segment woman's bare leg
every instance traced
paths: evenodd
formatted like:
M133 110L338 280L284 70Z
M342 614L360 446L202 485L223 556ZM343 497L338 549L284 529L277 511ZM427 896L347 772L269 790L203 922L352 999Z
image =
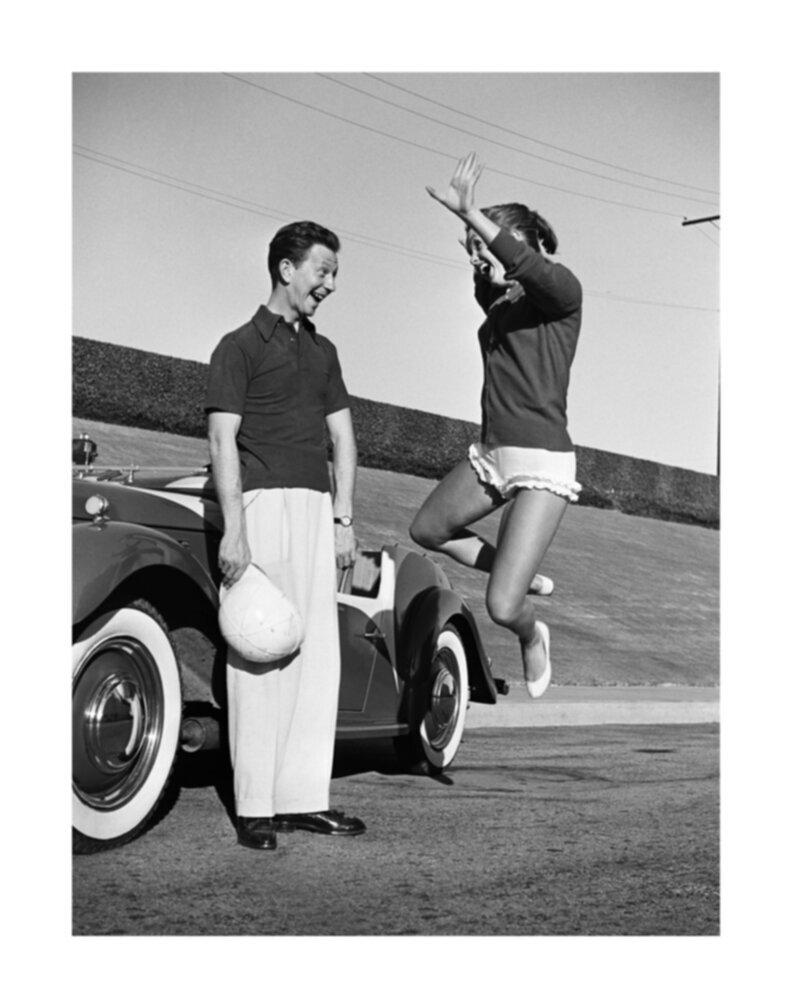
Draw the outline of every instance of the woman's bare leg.
M520 638L526 680L531 648L536 646L534 605L526 596L530 585L551 542L566 509L567 500L547 490L522 489L518 491L502 516L496 553L488 586L486 600L488 612L493 621L512 630Z
M488 515L501 506L504 502L494 489L487 487L480 482L468 462L462 461L455 466L431 492L414 518L410 528L410 536L418 545L446 554L464 565L486 571L490 566L482 566L482 561L486 563L495 552L491 545L469 530L466 526Z
M503 505L503 500L497 492L481 483L467 461L457 464L432 491L414 518L410 530L411 539L425 548L444 553L463 565L490 573L497 553L494 546L470 530L466 526L488 515Z

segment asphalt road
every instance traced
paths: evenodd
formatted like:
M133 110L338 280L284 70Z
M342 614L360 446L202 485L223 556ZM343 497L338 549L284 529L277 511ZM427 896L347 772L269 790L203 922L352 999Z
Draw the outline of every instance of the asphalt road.
M708 724L477 729L468 732L448 778L433 779L395 774L384 743L341 747L337 754L332 791L333 805L362 816L370 828L361 838L333 839L302 833L284 835L276 852L254 852L237 846L228 810L230 777L217 756L202 756L182 770L177 803L149 833L125 848L73 861L73 931L80 935L591 935L717 934L719 929L718 728Z

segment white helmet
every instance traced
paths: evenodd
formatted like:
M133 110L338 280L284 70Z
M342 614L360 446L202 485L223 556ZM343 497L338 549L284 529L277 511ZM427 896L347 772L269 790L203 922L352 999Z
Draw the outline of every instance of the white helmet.
M221 587L218 618L220 630L227 643L244 658L252 662L266 663L279 661L294 653L302 643L305 635L303 621L295 606L258 566L251 563L237 581L229 588Z

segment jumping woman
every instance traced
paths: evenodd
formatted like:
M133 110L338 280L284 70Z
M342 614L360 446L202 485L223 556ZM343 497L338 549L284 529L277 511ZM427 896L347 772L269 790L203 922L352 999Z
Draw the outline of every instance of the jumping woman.
M544 593L536 574L570 500L575 502L581 487L576 481L576 456L567 430L566 401L570 370L580 330L582 295L580 283L566 267L541 255L555 253L558 240L545 219L522 204L510 203L478 209L473 194L482 169L474 152L459 163L445 193L427 187L428 194L461 219L465 227L465 244L474 273L474 296L487 315L478 333L484 368L481 441L470 446L468 459L457 464L428 496L412 523L410 534L420 546L444 553L460 563L490 573L486 597L487 610L493 621L512 630L519 639L525 679L530 696L540 697L550 683L551 670L548 626L536 619L529 591ZM503 507L496 546L475 535L466 526Z

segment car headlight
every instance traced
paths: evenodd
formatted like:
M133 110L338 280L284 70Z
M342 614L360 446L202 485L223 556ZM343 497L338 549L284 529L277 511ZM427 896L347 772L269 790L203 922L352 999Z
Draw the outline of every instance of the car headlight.
M102 495L96 494L89 497L85 502L84 508L87 514L95 520L104 519L109 508L109 501Z

